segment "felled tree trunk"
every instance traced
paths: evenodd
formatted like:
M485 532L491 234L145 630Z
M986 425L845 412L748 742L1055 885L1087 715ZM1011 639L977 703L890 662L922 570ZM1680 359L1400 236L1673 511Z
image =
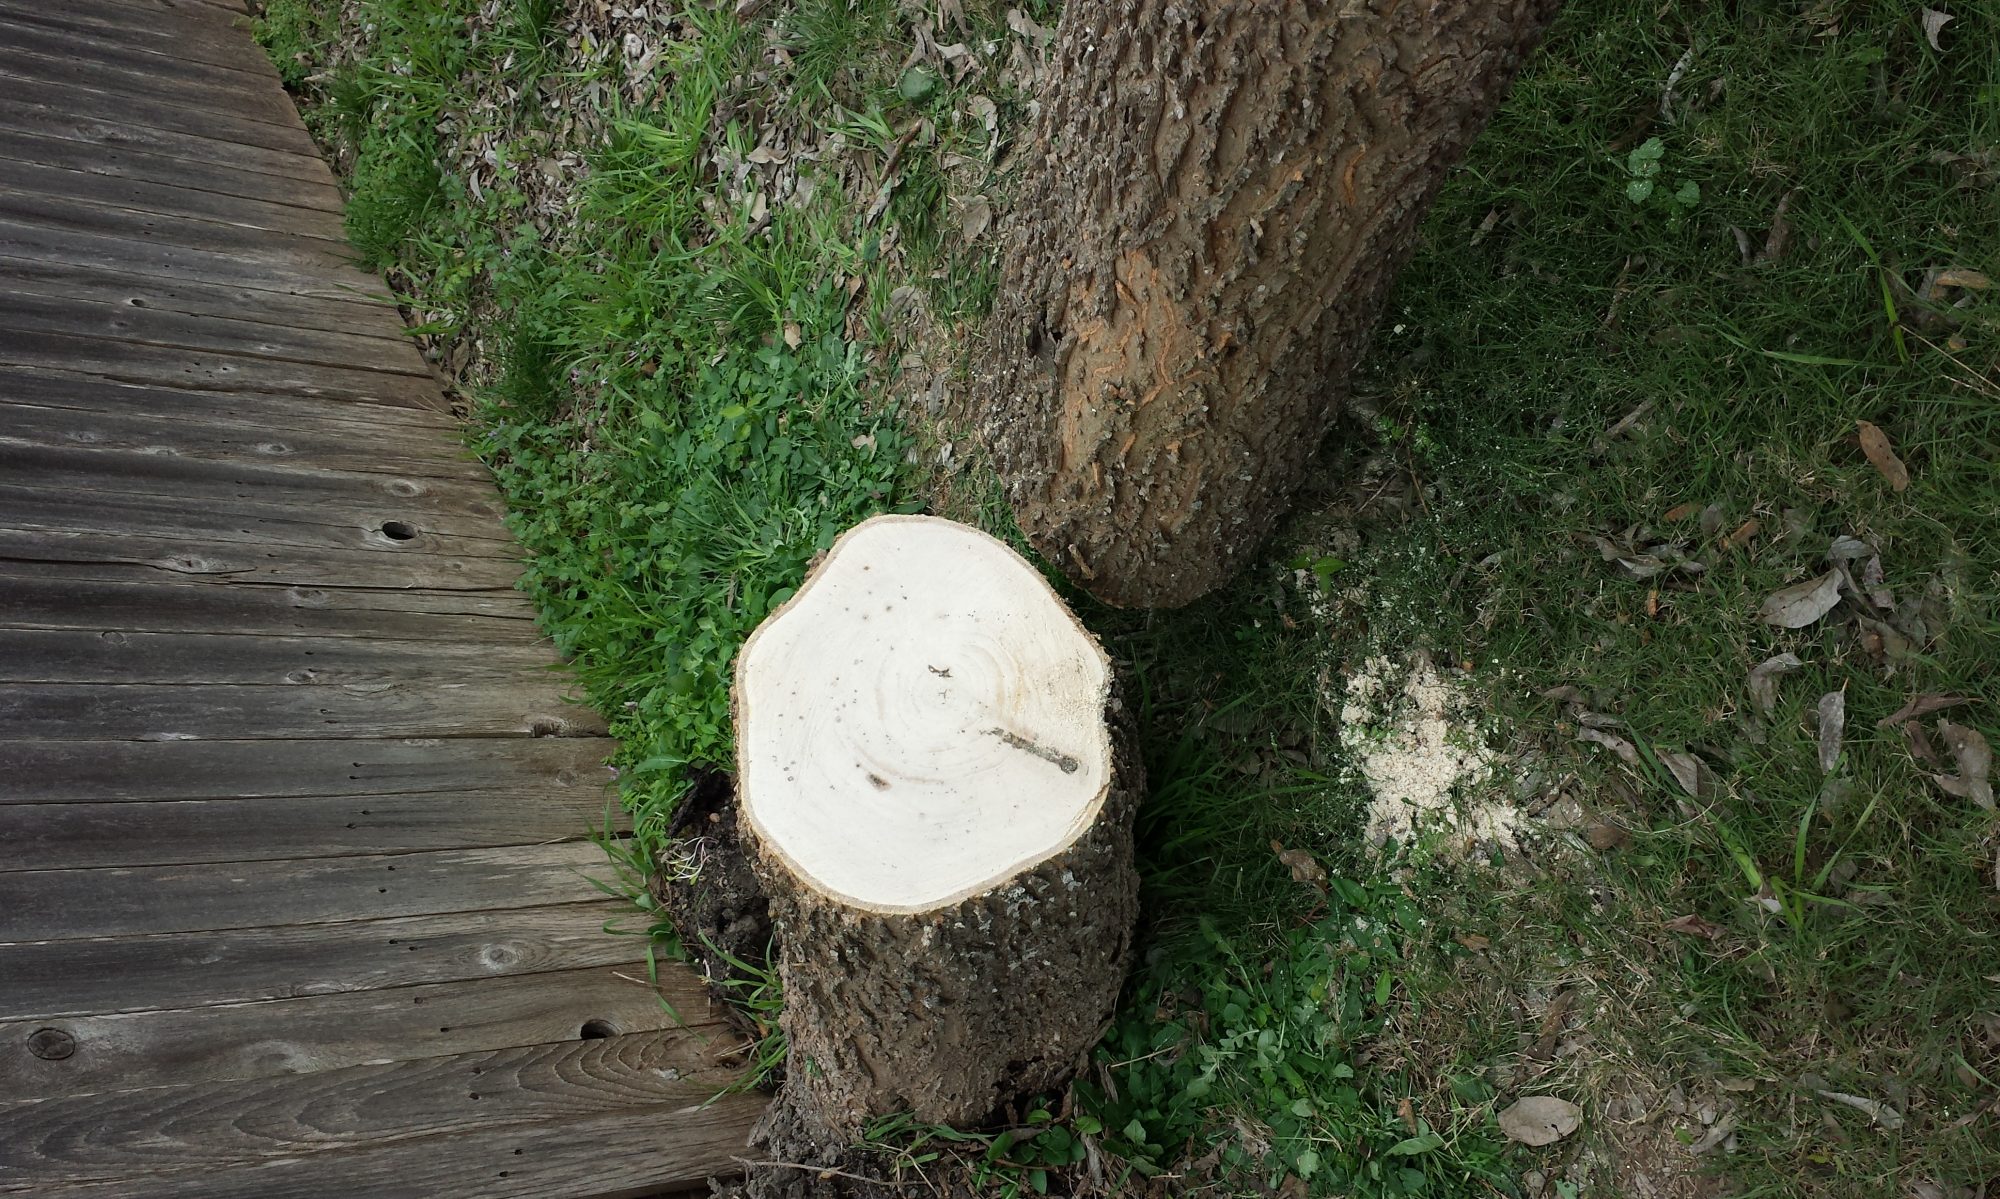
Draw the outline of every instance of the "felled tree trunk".
M983 435L1006 482L1017 519L1037 548L1096 596L1119 606L1177 606L1213 588L1273 530L1335 414L1340 396L1437 187L1490 115L1557 6L1557 0L1342 0L1263 5L1209 0L1076 0L1065 7L1026 174L1005 230L1005 264L977 398Z
M930 517L877 517L843 535L793 598L763 624L740 653L736 683L740 810L753 863L771 901L789 1042L788 1074L762 1134L769 1150L790 1160L826 1160L855 1141L872 1118L908 1111L924 1121L966 1126L986 1120L1013 1098L1060 1085L1084 1057L1109 1017L1125 972L1137 906L1131 829L1142 778L1127 744L1108 659L1035 570L1005 545L971 528Z

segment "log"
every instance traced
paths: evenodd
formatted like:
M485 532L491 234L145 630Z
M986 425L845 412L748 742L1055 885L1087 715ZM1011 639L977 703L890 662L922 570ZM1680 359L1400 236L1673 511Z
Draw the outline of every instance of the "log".
M1064 5L1031 141L1023 140L1020 188L1000 231L1004 265L983 353L961 403L984 437L1024 535L1079 586L1117 607L1180 607L1211 591L1257 553L1303 484L1432 198L1490 116L1558 6L1557 0L1250 4L1234 0L1074 0Z
M907 1111L922 1121L976 1127L1019 1097L1062 1085L1098 1038L1120 993L1138 904L1132 826L1143 782L1107 656L1036 570L1000 540L945 519L885 515L867 521L840 537L796 594L762 624L742 650L736 669L739 801L752 865L771 901L789 1047L787 1078L761 1133L768 1151L796 1161L839 1154L876 1117Z

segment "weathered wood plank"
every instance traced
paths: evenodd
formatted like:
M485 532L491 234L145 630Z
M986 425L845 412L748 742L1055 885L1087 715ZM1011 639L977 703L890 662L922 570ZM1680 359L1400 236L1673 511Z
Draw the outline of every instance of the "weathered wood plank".
M132 6L88 0L66 0L61 10L53 10L32 0L0 0L0 11L10 25L25 25L75 37L87 45L106 43L130 49L146 50L191 62L236 69L276 83L278 75L268 56L239 30L223 28L208 20L177 20L178 8L158 4L152 13L135 12Z
M554 668L548 646L481 646L392 639L287 638L204 634L98 632L0 629L0 683L113 683L361 686L406 681L509 683L558 682L566 676Z
M67 1018L57 1026L72 1037L79 1050L66 1060L46 1061L27 1050L28 1035L48 1024L40 1020L0 1025L0 1075L16 1085L12 1093L52 1098L118 1090L300 1074L412 1058L423 1058L583 1039L586 1023L619 1035L689 1028L714 1038L716 1051L732 1043L717 1023L718 1015L698 981L687 971L661 971L657 990L638 972L601 967L215 1007Z
M238 465L449 480L491 486L491 477L484 466L447 439L401 436L390 445L379 442L382 425L365 420L301 419L252 420L183 409L163 414L84 410L8 402L6 379L0 377L0 444L17 446L68 447ZM433 440L430 446L409 443Z
M233 585L192 579L161 580L147 568L39 563L30 567L0 561L0 627L168 632L221 632L255 635L418 638L491 644L531 644L540 641L532 609L521 597L491 593Z
M19 82L65 83L108 93L165 99L193 110L228 115L266 124L285 133L305 134L288 96L250 73L104 44L78 45L55 32L17 24L9 26L7 42L0 43L0 73Z
M124 123L144 128L318 160L318 150L307 133L235 114L185 105L132 88L119 93L85 86L74 71L49 70L46 62L27 79L0 65L0 101L39 103L62 111L75 118Z
M145 306L109 303L57 294L54 286L41 285L0 294L0 346L9 347L45 334L59 335L59 345L74 345L76 339L87 338L333 367L328 373L336 380L350 378L349 372L388 373L416 378L435 390L435 379L413 344L213 315L194 316Z
M385 301L357 297L335 300L189 280L174 280L113 269L0 257L0 287L117 307L237 321L341 335L382 354L405 353L413 344L396 310Z
M608 873L603 850L588 841L547 845L237 863L223 870L206 865L34 871L0 873L0 942L49 942L284 925L314 925L561 904L591 892L588 876Z
M105 230L71 228L30 213L28 220L0 211L0 256L119 272L129 277L215 284L249 289L278 296L301 296L333 301L380 299L386 292L380 282L353 271L335 276L305 269L279 251L249 246L233 252L193 248L147 240L98 219L96 224Z
M0 1007L12 1021L46 1021L64 1017L250 1002L595 967L644 968L645 944L642 936L607 936L606 926L641 928L629 903L585 896L574 902L510 910L503 918L484 912L147 936L0 943Z
M322 490L201 487L184 481L184 492L119 490L117 480L97 480L11 465L7 476L15 485L0 486L0 509L8 528L171 537L221 542L374 551L391 557L436 553L451 557L483 557L518 563L518 550L500 525L470 513L426 512L394 501Z
M0 174L9 189L145 212L281 232L342 243L345 237L340 215L325 208L245 194L238 175L234 192L202 187L204 183L232 186L219 178L204 178L200 171L168 159L133 162L140 157L78 142L39 138L0 130ZM300 184L290 190L313 195L318 189ZM275 193L277 186L256 189Z
M419 377L217 352L41 332L24 332L0 328L0 364L65 371L114 381L212 391L250 391L423 408L444 403L434 381Z
M628 828L616 807L584 796L526 798L463 792L383 796L158 801L141 803L0 804L0 871L225 863L534 844L574 837L586 830Z
M75 196L55 197L9 187L0 177L0 217L78 236L110 236L151 245L204 252L201 258L239 260L244 266L261 265L268 290L295 276L320 285L344 285L349 293L376 294L383 288L379 278L360 269L349 246L317 238L202 219L141 212Z
M178 418L184 414L190 420L218 419L264 426L272 439L287 435L294 425L339 434L374 429L408 450L427 452L438 446L441 458L451 456L441 447L459 445L459 425L449 413L429 409L350 402L331 404L308 398L252 393L207 392L126 383L83 375L0 365L0 403L31 404L54 409Z
M474 681L250 685L215 683L0 683L0 721L15 735L54 741L187 741L191 739L309 739L323 737L601 737L605 721L585 706L564 701L564 688L552 678L507 682Z
M0 722L13 735L50 741L327 738L603 736L603 719L580 704L563 702L563 688L552 679L507 684L390 682L343 685L212 685L20 683L0 684Z
M142 1184L124 1181L65 1185L36 1192L61 1199L138 1194L156 1199L299 1199L330 1194L367 1195L374 1199L439 1199L444 1196L477 1196L481 1199L542 1199L554 1195L587 1195L608 1199L643 1199L702 1185L710 1177L740 1173L749 1131L766 1104L761 1096L734 1093L704 1105L634 1109L581 1119L468 1131L452 1138L448 1152L424 1139L338 1153L283 1159L224 1172L147 1177ZM630 1151L606 1150L619 1145L638 1146Z
M116 117L118 106L99 97L85 105L48 103L36 97L0 93L0 128L108 148L127 149L202 167L243 173L240 186L249 189L263 185L255 176L268 175L312 186L338 201L339 190L330 169L319 157L130 123Z
M27 1185L205 1170L415 1141L442 1134L473 1132L667 1105L696 1109L729 1083L728 1072L715 1053L731 1046L708 1033L664 1030L317 1071L306 1086L294 1075L168 1086L0 1104L0 1176Z
M332 504L362 512L360 517L344 512L322 519L347 523L366 518L385 507L443 534L509 541L500 501L489 482L412 477L268 463L238 463L66 445L24 445L0 430L0 475L16 485L66 487L94 492L217 500L233 508L235 499L277 507Z
M491 592L510 590L520 573L517 562L489 557L448 557L437 554L392 555L378 552L299 547L253 542L221 543L186 537L9 528L7 515L0 511L0 560L150 568L176 576L202 576L221 583L322 587L362 586Z
M0 379L0 445L93 450L224 464L434 480L493 485L484 465L440 437L433 446L383 445L369 438L379 438L383 428L366 422L299 422L274 429L274 421L250 422L200 414L133 414L129 412L96 412L7 402L5 381Z
M488 801L530 801L547 796L552 802L602 805L612 778L603 761L612 747L608 741L592 738L465 740L392 739L339 741L62 742L48 743L10 738L0 741L0 803L113 803L192 799L317 798L422 794L442 797L447 806Z

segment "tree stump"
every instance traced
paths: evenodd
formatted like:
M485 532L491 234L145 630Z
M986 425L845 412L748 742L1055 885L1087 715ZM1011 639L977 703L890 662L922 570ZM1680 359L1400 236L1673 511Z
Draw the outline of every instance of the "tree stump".
M789 1041L788 1075L760 1139L788 1161L836 1155L855 1141L871 1118L906 1111L925 1121L967 1126L986 1120L1015 1098L1062 1084L1099 1036L1122 986L1137 908L1131 829L1142 781L1105 653L1028 562L985 533L938 518L879 516L841 536L797 593L762 624L740 653L736 677L739 803L753 864L771 900Z

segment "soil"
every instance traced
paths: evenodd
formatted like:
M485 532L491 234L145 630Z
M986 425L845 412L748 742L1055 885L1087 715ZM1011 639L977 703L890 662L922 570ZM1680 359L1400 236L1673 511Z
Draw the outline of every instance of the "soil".
M648 883L652 894L674 926L689 957L732 1022L753 1038L761 1033L737 1004L769 964L772 938L768 899L750 868L739 829L732 775L718 771L704 771L696 775L691 793L679 808L669 829L671 839Z

